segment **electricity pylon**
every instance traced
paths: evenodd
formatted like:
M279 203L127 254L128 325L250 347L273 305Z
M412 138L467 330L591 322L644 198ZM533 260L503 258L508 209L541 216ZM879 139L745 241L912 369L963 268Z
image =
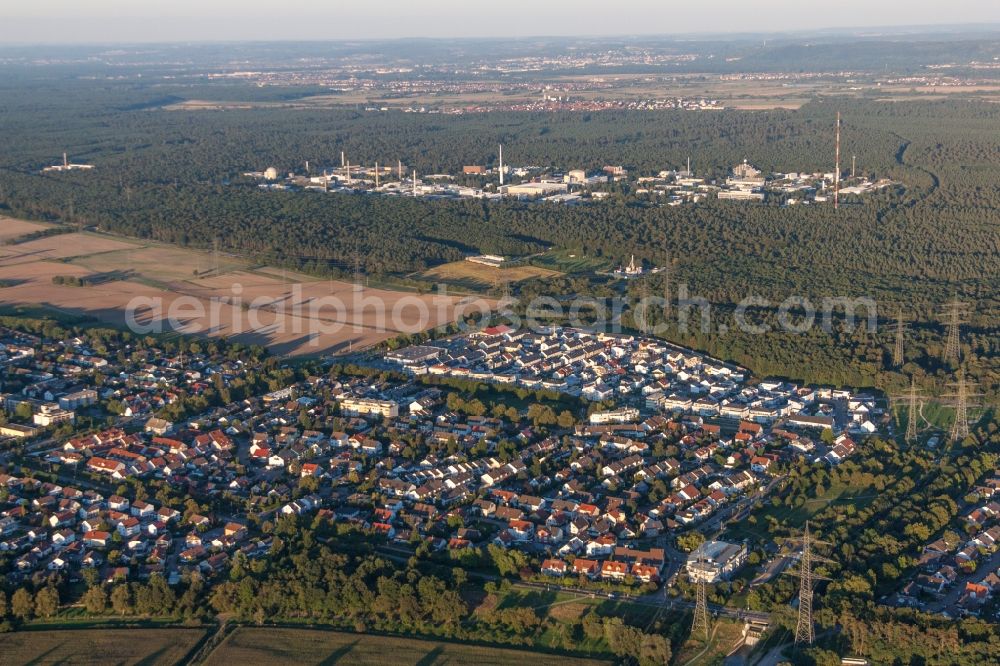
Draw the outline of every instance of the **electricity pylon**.
M951 427L950 436L951 440L955 442L962 441L970 435L969 421L968 416L969 398L981 395L976 393L970 393L965 374L964 368L959 368L956 382L950 384L955 387L955 393L944 395L955 400L955 419Z
M670 252L668 247L667 238L664 241L664 265L662 271L664 276L663 281L663 297L664 301L663 310L663 319L665 324L669 319L670 305L672 296L671 291L672 286L671 281L672 276L671 274L673 266Z
M645 336L649 335L651 328L649 317L650 312L649 303L649 288L648 279L641 279L639 299L635 313L640 332Z
M918 398L920 391L917 387L915 381L915 377L911 377L911 385L907 392L894 398L898 400L906 400L908 406L907 423L905 434L905 442L912 443L916 440L918 433Z
M942 309L942 316L946 318L947 336L944 351L943 360L957 366L961 360L960 338L961 326L966 321L967 309L967 304L958 300L957 296Z
M813 644L815 640L815 633L813 619L814 581L819 580L829 580L813 572L812 567L814 562L830 562L826 558L820 557L813 552L813 546L819 544L830 545L812 538L809 531L809 524L807 520L802 537L788 540L793 542L798 541L802 544L799 573L800 584L798 614L795 638L795 646L807 646Z
M808 521L805 526L801 562L798 617L796 629L795 643L810 645L814 642L815 638L812 614L813 588L811 565L811 545L809 539Z
M904 320L902 307L899 307L897 322L895 326L895 341L893 355L893 367L900 368L904 365L904 346L906 326Z
M709 638L709 624L707 604L707 600L706 583L703 577L699 575L699 579L696 584L696 603L691 633L692 637L700 633L703 635L706 642ZM699 558L698 563L703 562Z
M363 291L364 288L359 254L356 250L354 253L354 291Z

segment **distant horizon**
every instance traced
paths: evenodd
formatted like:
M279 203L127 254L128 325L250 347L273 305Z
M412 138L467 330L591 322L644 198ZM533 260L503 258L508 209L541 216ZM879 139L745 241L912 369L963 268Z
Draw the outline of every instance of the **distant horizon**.
M287 13L259 0L214 0L210 4L191 0L176 0L168 5L148 7L117 0L92 0L86 4L57 0L41 6L23 4L7 10L0 26L0 46L74 46L193 43L382 41L416 39L455 39L636 38L719 38L761 35L813 35L915 32L985 32L1000 29L1000 4L984 7L980 0L954 0L946 5L932 0L885 0L879 4L861 0L846 0L824 13L794 0L774 0L765 11L737 0L719 0L708 16L702 7L665 7L653 0L629 0L612 8L596 0L578 0L572 11L522 0L511 0L503 7L485 7L455 0L427 0L417 3L387 0L376 7L312 7L301 13Z
M719 32L663 32L547 34L543 33L511 36L489 35L443 36L391 36L295 38L291 37L259 38L254 37L206 39L123 40L88 40L22 41L4 40L0 45L0 51L7 47L60 46L75 47L96 46L116 47L147 46L250 44L305 44L378 42L438 42L442 41L463 42L481 41L500 42L506 40L514 42L534 40L590 40L658 39L684 41L731 39L772 38L799 39L813 37L853 37L861 39L876 39L880 37L898 37L908 35L938 35L959 37L996 34L1000 38L1000 20L996 22L980 24L961 23L951 24L910 24L867 26L844 26L819 29L755 30L738 30Z

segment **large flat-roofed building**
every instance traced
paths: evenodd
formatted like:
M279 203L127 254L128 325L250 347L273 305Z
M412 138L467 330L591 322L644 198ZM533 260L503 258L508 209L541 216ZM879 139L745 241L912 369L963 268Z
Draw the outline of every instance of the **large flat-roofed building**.
M814 416L799 414L788 417L788 424L802 428L817 429L833 429L835 425L835 421L832 417L820 415Z
M748 553L746 543L734 544L722 541L707 541L700 546L687 558L686 569L689 579L693 582L703 581L709 583L713 583L722 580L728 580L737 569L746 561Z
M76 416L74 411L62 409L54 405L44 407L33 415L33 421L35 425L42 427L47 427L61 423L68 422L74 422Z
M39 431L37 427L15 424L5 424L0 426L0 436L5 437L25 438L37 435Z
M385 357L387 361L406 366L420 365L434 360L438 358L443 350L437 347L422 345L414 345L387 353Z
M766 198L764 192L741 189L733 190L720 190L717 195L718 199L723 200L754 201L762 201Z
M98 395L96 391L92 389L83 389L63 396L58 399L59 407L66 410L72 410L96 404L98 401Z
M589 416L589 422L594 425L613 424L621 424L632 423L638 421L640 414L638 409L631 407L624 407L616 410L610 411L595 412Z
M568 184L564 183L548 182L532 182L520 184L503 186L501 189L501 194L518 197L538 197L567 192L568 190Z
M507 261L506 257L499 255L493 255L485 254L466 257L465 260L474 263L484 265L495 268L500 268Z
M363 398L350 398L344 398L341 402L341 410L345 415L356 416L380 415L385 418L394 418L398 416L399 412L399 407L396 402L389 400L382 400Z

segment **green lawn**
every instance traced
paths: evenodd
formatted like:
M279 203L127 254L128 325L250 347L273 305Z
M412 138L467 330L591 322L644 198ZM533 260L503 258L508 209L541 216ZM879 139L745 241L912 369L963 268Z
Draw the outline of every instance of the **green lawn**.
M530 259L530 264L563 273L590 273L609 270L612 264L606 259L585 255L578 251L566 250L552 250L535 256Z
M587 614L593 611L604 617L617 617L627 624L648 632L661 631L673 625L687 627L690 622L690 612L673 609L665 609L654 603L638 603L633 600L620 598L608 599L606 593L595 592L593 598L564 592L515 587L497 600L496 609L531 607L543 622L543 631L536 639L538 645L554 649L559 647L557 636L559 624L566 624L568 630L574 630L579 634L573 649L586 653L606 653L610 650L603 639L591 639L580 633L578 625Z
M769 528L769 518L772 517L780 523L795 529L801 528L805 522L831 506L839 507L853 505L860 510L875 498L875 491L868 487L857 487L844 483L832 484L821 495L814 497L810 496L802 498L788 506L782 501L778 506L772 505L770 498L765 500L761 508L751 515L756 518L754 524L747 521L730 524L720 538L724 540L735 540L750 539L757 542L762 542L771 539Z
M919 407L918 416L918 429L921 434L920 440L923 441L930 438L932 433L947 434L952 426L955 416L955 410L953 406L933 401L925 403ZM908 405L898 403L895 410L895 415L897 432L901 434L906 432L908 420ZM970 421L979 421L984 414L984 409L976 407L970 407L969 412Z
M721 664L723 660L741 638L743 626L741 622L725 619L711 619L711 629L710 640L706 643L705 639L690 638L682 645L673 663L683 666L689 665L694 666L698 665Z

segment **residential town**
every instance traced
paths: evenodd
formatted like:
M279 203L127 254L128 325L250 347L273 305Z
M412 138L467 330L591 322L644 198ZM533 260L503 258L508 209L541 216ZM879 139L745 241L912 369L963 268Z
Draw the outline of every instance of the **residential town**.
M919 608L956 617L969 615L986 619L997 619L996 599L1000 592L1000 469L991 477L969 489L964 509L954 523L940 538L928 539L919 558L917 572L901 589L883 601L890 605Z
M573 585L649 591L676 574L684 559L671 545L673 537L697 527L716 528L741 515L772 488L788 464L801 459L834 466L852 455L862 438L884 425L885 417L873 396L771 381L753 382L746 371L659 340L555 328L538 333L500 327L387 353L384 360L404 372L314 374L279 388L171 421L162 416L171 405L261 370L254 362L226 360L201 350L170 356L147 349L105 347L102 354L82 338L51 340L7 330L2 338L6 375L20 380L4 400L17 416L32 412L33 426L4 425L5 437L30 440L19 456L8 446L0 479L0 546L11 582L57 572L75 577L92 568L105 580L144 580L157 573L173 584L195 574L211 579L235 559L266 555L272 539L265 526L288 514L348 526L383 538L387 548L417 549L456 561L499 550L519 552L539 580L570 579ZM498 402L489 414L478 400L465 400L448 381L462 381L592 404L585 420L540 401L525 412ZM745 561L746 545L724 543L713 556L720 564L712 579L726 577ZM69 414L57 424L36 425L58 411ZM102 405L120 415L98 419L92 416ZM73 431L74 417L93 426Z

